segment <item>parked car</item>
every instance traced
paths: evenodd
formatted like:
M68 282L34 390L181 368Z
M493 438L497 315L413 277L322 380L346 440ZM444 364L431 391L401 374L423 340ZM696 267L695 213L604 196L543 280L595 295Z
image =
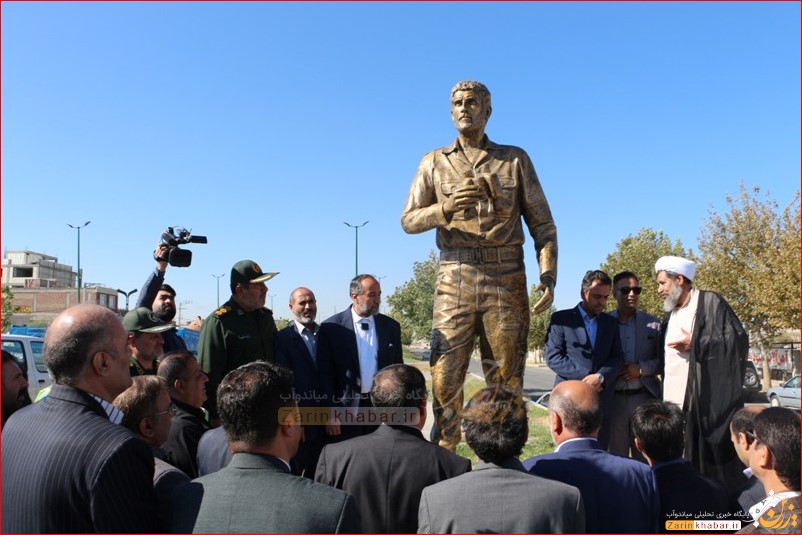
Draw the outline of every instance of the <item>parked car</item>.
M28 380L31 399L35 399L39 391L51 385L52 381L42 357L44 339L38 337L22 335L2 334L2 349L12 354Z
M800 376L798 375L781 385L776 387L770 388L767 393L767 397L771 406L778 407L784 407L800 409Z
M747 360L743 383L743 388L750 390L760 390L761 386L761 382L759 373L754 362L750 360Z

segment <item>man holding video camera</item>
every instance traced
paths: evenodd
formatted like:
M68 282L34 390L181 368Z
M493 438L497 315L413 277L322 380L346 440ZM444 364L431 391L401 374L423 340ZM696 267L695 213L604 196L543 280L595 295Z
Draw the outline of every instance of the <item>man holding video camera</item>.
M170 324L176 315L176 292L170 285L163 283L168 264L169 253L171 246L161 241L154 251L154 258L156 262L156 269L149 275L140 291L135 307L145 307L151 309L158 318ZM185 342L177 333L174 328L161 333L164 341L163 348L163 353L179 350L187 350Z

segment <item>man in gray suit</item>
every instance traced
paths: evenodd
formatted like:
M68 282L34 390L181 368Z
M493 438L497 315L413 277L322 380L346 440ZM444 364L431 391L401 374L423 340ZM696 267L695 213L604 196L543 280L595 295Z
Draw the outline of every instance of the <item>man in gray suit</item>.
M393 364L376 373L370 395L377 417L384 414L383 423L375 432L338 443L327 445L322 451L315 475L315 480L349 492L355 498L365 531L369 533L415 533L418 527L417 514L422 488L470 470L470 461L426 440L420 430L426 421L427 399L425 379L421 371L407 364Z
M239 367L226 375L217 391L218 409L230 448L234 455L229 465L219 471L197 479L175 490L171 531L185 533L352 533L361 531L358 513L352 497L347 493L291 474L289 461L296 453L301 436L300 414L294 401L292 371L271 363L257 361Z
M528 437L528 421L525 405L521 397L505 386L482 389L468 403L462 415L463 432L467 443L481 461L472 471L425 488L422 493L418 517L418 533L580 533L585 531L585 513L582 499L577 489L562 483L527 474L518 458Z
M662 389L658 376L660 372L659 353L659 341L660 321L657 317L638 310L639 297L642 290L636 275L629 271L622 271L613 277L614 291L617 308L609 314L618 319L621 343L624 355L624 366L618 374L614 389L609 439L606 451L619 455L631 457L646 462L641 452L635 447L631 421L635 409L646 402L662 398Z

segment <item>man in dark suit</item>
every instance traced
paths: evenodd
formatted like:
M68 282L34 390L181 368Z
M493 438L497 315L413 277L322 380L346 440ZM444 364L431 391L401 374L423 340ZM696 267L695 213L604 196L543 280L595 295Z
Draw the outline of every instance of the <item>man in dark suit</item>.
M598 441L605 450L608 444L615 380L624 362L617 320L604 313L610 293L612 281L604 271L592 270L586 272L581 285L581 302L572 309L557 311L552 315L545 342L545 359L550 369L556 373L555 385L566 380L579 380L588 384L601 394L604 418L599 433Z
M206 397L206 385L208 379L193 354L188 351L178 351L169 354L162 359L158 369L158 376L163 379L171 399L176 408L168 438L163 446L168 461L192 478L198 477L197 453L199 441L205 432L211 428L202 407Z
M637 407L648 401L662 398L662 388L658 376L661 372L659 357L659 337L660 319L638 309L639 296L642 290L636 275L628 270L617 274L613 278L614 292L617 308L609 314L617 319L625 362L613 385L614 389L608 451L623 456L629 456L645 462L642 455L634 445L634 438L631 428L631 417Z
M290 296L289 307L293 317L292 323L277 333L275 354L277 363L293 371L294 381L294 393L301 409L316 409L330 406L334 391L331 363L328 359L322 359L318 356L317 345L319 327L315 321L317 309L315 296L309 289L301 287L295 289ZM313 479L319 456L324 444L325 430L331 428L321 425L303 425L303 437L298 450L291 463L294 473Z
M552 391L549 401L549 422L551 435L557 447L554 453L534 457L524 462L524 466L533 474L565 483L578 488L583 497L586 513L586 528L588 533L645 533L656 532L659 512L659 503L655 479L649 467L644 463L610 454L603 449L596 439L602 419L599 395L593 386L585 382L572 380L559 383Z
M632 418L632 424L635 437L635 444L653 470L657 484L660 502L659 532L668 532L668 520L705 520L710 521L731 518L737 511L738 506L730 500L724 487L717 481L702 475L687 461L682 458L684 443L684 417L681 410L673 403L654 400L647 402L636 409ZM678 516L683 512L688 513L688 517Z
M325 320L320 327L319 336L318 356L331 362L334 375L334 400L354 414L360 408L371 407L369 395L375 374L379 370L391 364L402 363L401 329L398 322L380 313L381 289L379 282L374 276L363 274L353 278L350 285L351 307ZM374 431L376 425L343 425L341 431L344 439ZM331 433L335 435L340 431L332 429Z
M425 488L422 493L419 510L419 533L581 533L585 531L585 515L582 497L577 489L558 482L527 474L518 458L528 438L528 420L525 404L520 396L507 386L484 388L472 397L462 414L462 423L465 440L481 461L472 471Z
M3 431L2 458L2 486L3 490L2 529L4 533L148 533L157 530L156 505L153 488L154 459L147 445L119 424L124 415L111 404L114 398L130 386L132 381L128 367L126 332L117 316L107 308L88 303L69 308L54 318L45 337L43 358L55 383L48 396L41 401L17 411L8 421Z
M426 421L427 399L425 379L420 370L405 364L394 364L379 371L374 380L371 397L377 416L381 415L383 420L399 423L380 426L375 432L325 447L319 461L315 480L343 490L353 495L361 515L363 530L368 533L416 533L418 528L417 515L421 492L424 487L469 471L470 461L426 440L420 430Z
M171 428L172 418L176 409L165 387L163 379L150 375L134 376L132 386L114 399L114 406L124 413L122 425L129 429L149 446L154 456L155 466L153 485L157 501L161 529L165 529L169 508L168 496L178 486L191 480L183 471L165 461L166 455L161 446L166 442Z
M738 410L734 415L730 424L731 440L739 459L746 467L743 471L744 477L740 486L733 493L741 508L741 512L748 512L751 507L763 499L766 495L765 489L760 481L753 473L750 467L750 457L756 446L753 435L755 417L766 408L758 405L751 405Z
M292 372L275 364L257 361L240 367L226 375L218 390L218 409L233 456L230 464L219 471L200 478L178 489L173 495L174 499L171 532L187 533L360 533L359 517L352 497L344 492L292 474L288 463L297 450L302 430L298 422L300 416L292 394Z

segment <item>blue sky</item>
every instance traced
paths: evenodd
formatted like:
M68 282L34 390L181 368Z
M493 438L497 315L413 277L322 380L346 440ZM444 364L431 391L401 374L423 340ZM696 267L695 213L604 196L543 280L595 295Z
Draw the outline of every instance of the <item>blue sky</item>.
M785 206L800 183L800 8L798 3L99 3L2 3L2 249L43 251L68 264L76 264L76 234L66 225L93 221L80 235L84 280L127 290L140 287L153 264L149 257L165 226L185 226L209 238L209 245L193 245L193 266L168 270L167 280L177 289L185 318L208 315L216 305L216 274L221 274L221 302L228 297L228 273L234 262L248 257L280 275L268 283L277 317L288 317L287 300L293 287L308 286L317 294L320 320L348 306L348 282L354 274L354 231L343 224L370 221L359 233L359 269L382 277L385 298L412 276L412 266L435 248L433 231L411 237L400 228L400 216L414 172L424 153L454 141L448 99L452 84L468 78L484 82L493 94L493 113L486 131L494 142L522 146L532 158L558 226L559 272L555 303L560 309L575 305L583 271L597 267L621 239L645 226L661 230L693 249L709 208L723 209L725 195L756 183ZM531 238L526 239L528 283L539 278Z

